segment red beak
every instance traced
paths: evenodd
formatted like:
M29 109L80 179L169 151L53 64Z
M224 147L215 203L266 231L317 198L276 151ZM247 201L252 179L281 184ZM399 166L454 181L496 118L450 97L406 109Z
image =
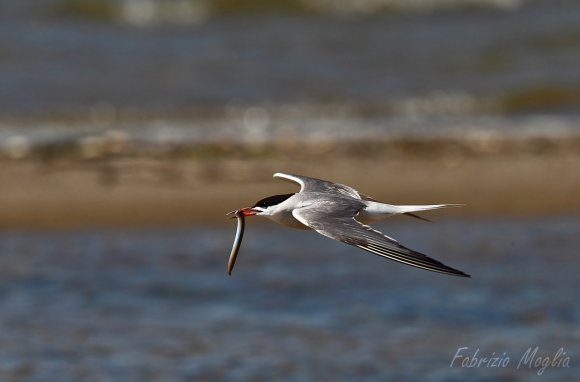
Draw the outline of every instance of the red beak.
M244 217L248 216L252 216L256 214L258 212L250 207L246 207L241 209L232 211L227 214L227 215L231 215L237 213L238 211L242 213ZM232 216L232 218L235 218L237 216Z
M245 207L247 208L243 208L240 210L244 215L245 216L252 216L256 214L258 212L249 207Z

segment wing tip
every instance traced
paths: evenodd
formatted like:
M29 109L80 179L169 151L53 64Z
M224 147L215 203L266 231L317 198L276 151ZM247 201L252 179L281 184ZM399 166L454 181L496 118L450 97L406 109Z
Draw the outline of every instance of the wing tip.
M274 172L273 178L276 178L284 180L289 182L294 183L300 186L301 190L304 188L305 184L304 182L300 177L296 175L279 172L275 173Z
M406 264L418 268L420 268L425 270L452 276L468 278L471 278L471 275L466 273L462 271L448 266L442 263L435 266L415 266L411 264Z
M469 278L471 278L471 275L459 270L448 267L449 268L453 271L451 272L444 272L447 274L454 276Z
M471 278L471 275L466 273L462 271L451 267L441 262L430 257L426 256L429 259L434 262L428 267L424 267L423 269L452 276Z
M433 265L429 266L420 266L414 265L407 263L406 264L416 268L422 269L433 272L447 275L452 276L468 278L471 278L471 275L466 273L462 271L448 266L444 264L439 262L439 264L434 266ZM438 261L433 259L431 260Z
M294 180L295 176L291 174L279 172L277 172L273 174L273 178L279 178L289 180L296 181Z
M471 275L459 270L446 265L439 261L416 251L410 249L402 245L398 244L400 248L405 249L411 253L408 254L421 257L410 257L403 259L404 254L395 254L376 249L371 247L356 245L357 247L380 256L390 259L409 266L437 273L460 277L471 278Z

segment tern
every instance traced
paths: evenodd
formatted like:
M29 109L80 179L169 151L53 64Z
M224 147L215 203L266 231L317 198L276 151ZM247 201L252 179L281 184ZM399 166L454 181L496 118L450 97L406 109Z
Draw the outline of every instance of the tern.
M379 256L422 269L454 276L471 277L466 273L448 266L436 260L402 245L396 240L367 225L398 214L404 214L423 220L427 220L413 213L417 212L438 209L450 206L459 206L452 204L420 205L397 205L385 204L358 192L350 186L305 176L281 173L275 173L273 177L298 184L300 188L300 192L269 196L260 200L251 207L247 207L231 212L235 214L239 222L236 238L228 266L228 272L231 274L241 242L244 218L250 216L263 216L287 227L311 230L330 238L359 248Z

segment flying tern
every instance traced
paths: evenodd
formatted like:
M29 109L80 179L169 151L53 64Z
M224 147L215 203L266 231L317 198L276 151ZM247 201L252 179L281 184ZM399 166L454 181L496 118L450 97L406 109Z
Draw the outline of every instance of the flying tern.
M403 214L424 220L427 220L413 213L458 205L448 204L424 205L394 205L382 203L359 192L351 187L341 184L305 176L281 173L276 173L273 177L298 184L300 188L300 192L271 196L260 200L253 206L230 212L238 218L238 228L228 265L228 273L231 274L243 236L244 218L250 216L264 216L282 225L293 228L312 230L332 239L348 244L377 255L415 267L450 275L466 277L471 277L462 271L450 267L436 260L402 245L396 240L372 228L368 225L394 215Z

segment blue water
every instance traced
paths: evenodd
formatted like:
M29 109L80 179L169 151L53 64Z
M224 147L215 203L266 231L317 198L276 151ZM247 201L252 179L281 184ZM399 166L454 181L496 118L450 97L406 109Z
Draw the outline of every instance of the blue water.
M114 18L107 21L60 13L57 0L45 2L28 2L28 6L2 1L7 13L0 19L0 112L9 115L43 112L54 113L89 109L104 102L120 108L167 110L219 108L234 103L305 106L340 102L379 114L406 113L411 106L398 103L425 96L437 113L464 113L481 106L469 106L473 97L490 96L493 100L507 93L538 87L578 88L580 80L577 64L580 58L580 5L574 1L480 1L497 5L513 3L513 7L482 7L469 10L447 6L445 1L422 3L440 4L431 12L404 12L338 16L328 12L317 15L254 12L207 18L202 21L182 24L162 23L143 27ZM540 111L550 109L549 101L536 100ZM566 105L577 112L577 106ZM426 112L419 107L418 114Z
M559 135L578 132L580 75L580 2L563 0L481 0L472 8L458 1L414 1L418 8L403 5L408 2L384 2L395 11L371 11L376 1L356 2L364 8L339 11L327 2L316 12L271 12L258 8L232 13L211 11L216 2L179 0L167 1L120 1L62 0L16 2L0 0L0 150L20 159L36 149L86 145L83 138L107 140L110 129L137 149L149 145L246 142L382 139L404 135L425 136L474 134ZM63 11L64 4L115 4L112 15L98 18L81 11ZM201 7L182 12L162 11L151 4L187 4ZM152 20L140 22L133 18L147 13ZM131 8L135 15L121 11Z
M414 269L360 251L308 232L250 224L232 277L226 275L226 264L235 227L193 227L123 231L41 232L4 232L0 234L0 376L2 380L50 381L176 381L193 380L272 381L335 380L522 381L539 379L536 368L516 367L527 348L539 346L538 355L553 356L561 346L570 358L568 367L547 367L540 379L548 381L570 380L578 375L580 354L580 310L575 292L579 289L580 220L572 218L529 219L447 220L431 224L398 219L379 227L405 244L473 275L471 279L457 278ZM511 358L508 368L475 368L449 367L454 355L460 347L469 347L465 354L505 354Z

